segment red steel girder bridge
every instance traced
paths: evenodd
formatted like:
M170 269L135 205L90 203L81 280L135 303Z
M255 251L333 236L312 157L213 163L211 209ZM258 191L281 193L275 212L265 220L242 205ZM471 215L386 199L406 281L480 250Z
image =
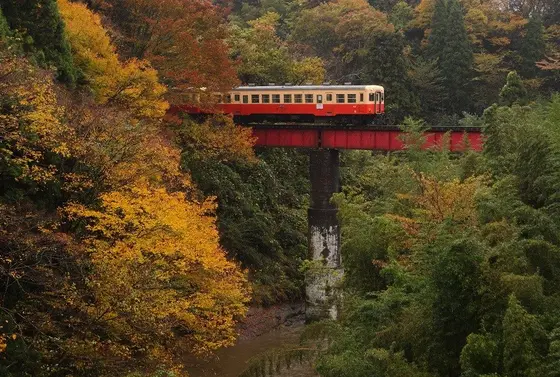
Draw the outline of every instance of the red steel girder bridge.
M276 147L337 149L353 149L387 151L401 150L405 148L401 137L405 133L397 126L377 126L315 125L267 125L253 124L253 134L256 138L256 146L263 147ZM425 132L425 141L424 148L430 148L442 145L443 138L447 138L448 146L452 152L460 152L469 149L481 152L483 144L482 132L480 128L462 128L432 128Z
M311 186L310 205L308 212L309 242L309 257L320 264L323 268L319 274L306 275L306 319L311 320L329 318L336 319L340 304L338 286L343 275L341 256L341 237L336 205L329 200L333 194L340 191L339 158L339 149L355 149L385 151L394 151L406 149L402 139L404 133L398 126L367 126L361 127L341 125L328 125L278 124L270 125L252 124L253 134L256 138L256 147L309 148L309 173ZM424 148L448 148L453 152L461 152L467 150L481 151L483 146L482 130L477 128L433 128L426 131L424 135L425 139Z

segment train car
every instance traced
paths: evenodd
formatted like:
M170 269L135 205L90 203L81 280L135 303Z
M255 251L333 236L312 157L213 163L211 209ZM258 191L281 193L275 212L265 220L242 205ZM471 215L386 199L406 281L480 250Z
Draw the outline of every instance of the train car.
M376 85L341 85L271 86L244 86L238 87L223 95L214 94L214 99L216 110L224 113L233 115L235 123L246 124L265 122L278 123L323 123L370 124L381 118L385 111L384 87ZM205 112L194 106L182 107L187 113L198 114Z
M236 88L221 98L220 108L225 113L232 114L237 123L274 122L327 123L332 122L358 124L366 124L370 123L384 113L384 88L376 85L320 85L316 86L244 86Z

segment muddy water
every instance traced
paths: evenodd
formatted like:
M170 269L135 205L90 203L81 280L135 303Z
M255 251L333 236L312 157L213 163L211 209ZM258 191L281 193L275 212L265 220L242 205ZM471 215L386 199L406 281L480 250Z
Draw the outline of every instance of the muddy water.
M237 377L248 368L250 359L257 357L268 351L278 348L298 344L300 334L303 330L303 323L299 322L286 326L281 326L260 336L248 339L241 339L233 346L219 351L215 359L199 362L192 367L189 372L192 377L211 377L215 376L224 377ZM282 372L276 377L314 377L318 376L309 364L305 363L291 368Z

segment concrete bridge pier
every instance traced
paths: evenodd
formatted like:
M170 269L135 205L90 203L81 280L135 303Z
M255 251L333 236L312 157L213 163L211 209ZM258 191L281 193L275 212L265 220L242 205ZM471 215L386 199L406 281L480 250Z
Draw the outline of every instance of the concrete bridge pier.
M306 274L306 320L311 321L328 318L336 319L338 315L340 292L338 288L342 279L343 271L341 264L340 241L340 230L337 218L337 208L330 201L332 194L340 191L339 162L339 151L332 149L317 149L310 152L311 205L308 211L309 241L309 252L312 263Z

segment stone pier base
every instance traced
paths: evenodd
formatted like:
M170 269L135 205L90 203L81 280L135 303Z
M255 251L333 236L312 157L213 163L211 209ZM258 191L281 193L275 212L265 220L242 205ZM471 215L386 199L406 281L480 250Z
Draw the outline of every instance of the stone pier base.
M339 152L335 150L313 150L310 156L311 204L308 214L309 234L309 253L312 263L306 274L306 319L310 321L329 318L336 319L338 314L339 298L339 287L343 274L341 265L340 242L340 230L337 218L337 209L330 201L332 194L339 191L340 187L339 180Z

